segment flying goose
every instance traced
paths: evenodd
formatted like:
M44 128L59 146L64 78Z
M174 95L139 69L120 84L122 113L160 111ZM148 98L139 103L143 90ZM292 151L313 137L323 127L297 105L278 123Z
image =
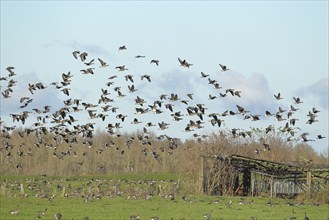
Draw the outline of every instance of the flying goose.
M193 99L193 93L189 93L187 94L186 94L192 101Z
M118 66L114 68L119 70L120 71L124 71L129 69L125 68L125 65L121 65L123 66Z
M276 95L274 94L275 99L278 100L283 99L281 96L280 92Z
M170 124L163 122L159 123L158 123L160 131L161 130L163 130L167 129Z
M89 66L94 64L94 59L93 59L88 62L84 62L85 65Z
M79 71L82 72L84 74L94 74L93 69L95 68L86 68L88 69L83 69Z
M182 61L179 57L178 60L181 65L181 66L189 68L189 67L193 65L193 64L188 63L185 59L183 60Z
M321 135L317 135L317 139L321 139L325 138L325 137Z
M130 123L133 124L138 124L142 123L140 120L139 122L137 118L134 118L132 122Z
M317 110L314 106L312 109L312 111L315 115L316 114L320 112L321 111Z
M201 78L205 78L209 76L210 75L208 75L203 72L201 72Z
M134 83L133 76L129 74L124 76L126 81L130 80L133 84Z
M144 99L143 99L138 96L135 98L135 105L139 105L144 106L142 105L146 103Z
M303 103L299 97L293 97L293 98L295 102L295 104L299 104Z
M9 73L8 77L11 77L16 75L13 70L16 69L12 66L7 67L6 69Z
M119 47L118 51L123 50L127 50L126 46L124 45Z
M99 58L98 59L101 65L101 66L99 67L104 68L108 66L109 66L106 62Z
M150 63L150 64L155 63L158 67L159 64L159 60L152 59Z
M129 92L131 93L136 91L139 89L136 89L134 85L130 85L132 86L128 85Z
M151 78L150 75L147 75L145 74L141 76L141 80L145 79L144 78L148 80L150 82L151 82Z
M135 58L145 58L145 56L143 55L139 55L135 56Z
M80 51L73 51L72 53L75 59L78 59L78 55L80 54Z
M88 56L88 53L86 52L82 52L84 53L80 53L79 55L82 62L84 62L85 61L87 56Z
M226 71L231 69L228 69L225 65L219 64L222 70L220 71Z

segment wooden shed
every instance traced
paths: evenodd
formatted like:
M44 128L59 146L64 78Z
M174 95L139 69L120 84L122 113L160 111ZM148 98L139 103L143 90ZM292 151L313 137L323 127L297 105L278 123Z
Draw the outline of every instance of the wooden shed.
M255 196L265 192L271 196L286 195L295 195L301 193L310 193L324 188L329 182L329 166L322 166L309 163L281 163L247 157L233 154L235 155L208 157L202 157L201 162L200 183L201 181L200 191L204 193L216 195L248 195Z

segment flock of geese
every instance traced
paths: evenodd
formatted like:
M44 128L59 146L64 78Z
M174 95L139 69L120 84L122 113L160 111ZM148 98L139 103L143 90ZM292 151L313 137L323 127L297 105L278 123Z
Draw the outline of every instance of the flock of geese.
M41 82L28 82L26 88L26 92L17 101L17 111L10 114L13 125L8 126L9 122L0 120L2 141L0 151L10 148L10 132L22 125L27 127L18 133L22 137L33 133L38 137L38 141L35 145L44 145L49 144L42 139L41 134L53 133L54 145L59 145L64 142L71 144L77 144L80 136L83 140L82 144L93 148L92 138L95 130L95 126L100 120L108 125L104 128L110 136L121 137L120 129L124 126L133 126L139 124L143 125L141 134L136 137L129 137L126 142L128 147L136 139L143 144L152 145L151 134L156 130L164 132L169 129L173 129L179 133L176 123L180 121L187 121L182 132L192 132L192 137L201 142L210 137L201 130L208 125L218 132L227 117L240 117L244 121L248 120L252 123L266 117L283 123L278 130L287 136L287 141L294 141L311 142L325 137L320 134L311 138L308 132L300 132L297 126L299 119L294 116L303 102L300 97L293 97L290 109L279 108L277 112L266 111L262 114L254 114L244 107L237 104L235 109L230 109L223 112L210 112L205 103L197 103L194 99L193 88L187 94L179 94L172 92L165 94L159 94L158 99L151 101L141 97L136 86L137 75L132 73L126 65L113 66L118 73L108 77L104 88L98 88L94 84L92 89L100 91L99 99L91 103L71 95L71 84L75 77L83 77L79 75L92 75L97 74L97 70L109 68L108 62L100 58L89 58L88 52L76 50L72 54L75 61L81 63L82 67L79 72L73 74L69 71L61 74L61 80L47 85ZM200 82L213 88L216 94L205 95L204 99L211 103L216 99L231 97L238 99L243 98L243 91L235 88L224 88L216 79L210 78L209 74L200 72ZM56 109L49 105L31 109L30 105L34 102L34 95L47 89L52 86L65 96L62 108ZM15 67L10 66L5 69L9 74L0 78L1 85L8 84L1 87L1 108L5 110L7 100L10 100L17 84ZM180 138L162 134L155 137L159 140L169 140L169 149L175 149L178 145ZM247 138L253 136L252 131L236 128L232 128L228 131L235 137ZM317 122L319 110L314 107L307 114L308 120L300 123L313 124ZM145 74L139 76L143 86L151 84L153 75ZM134 102L120 108L115 104L128 97L134 98ZM193 64L184 59L178 58L179 68L191 68ZM272 123L262 131L266 134L277 130ZM219 70L230 73L229 68L225 65L219 63ZM151 115L152 121L141 121L140 115ZM273 96L273 101L279 101L284 98L279 92ZM124 79L128 90L124 90L122 84L118 84L118 78ZM160 64L160 60L153 59L149 62L157 68ZM152 153L155 159L160 159L155 146ZM123 53L128 48L124 45L119 47L118 53ZM172 122L164 121L162 115L166 115L172 118ZM134 59L146 59L145 55L136 55ZM125 111L129 108L134 110L134 114L130 115ZM35 119L29 124L25 124L31 116ZM59 155L54 151L54 156L63 159L63 155ZM30 154L33 149L29 148L25 154ZM87 118L87 124L82 122ZM109 120L110 116L116 120ZM105 144L111 146L113 142ZM82 115L80 119L77 114ZM9 152L7 158L11 157ZM158 128L152 130L152 127Z

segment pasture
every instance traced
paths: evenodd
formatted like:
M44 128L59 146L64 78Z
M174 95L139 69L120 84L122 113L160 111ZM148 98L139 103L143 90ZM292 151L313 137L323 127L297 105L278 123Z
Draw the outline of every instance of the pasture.
M288 219L294 217L298 219L304 219L305 212L310 219L329 219L329 204L322 204L302 203L295 200L263 197L244 197L216 196L188 194L189 177L184 177L171 174L124 174L126 175L104 176L51 177L47 176L1 176L1 206L0 213L1 219L42 219L54 219L55 213L61 213L64 219L82 219L86 216L90 219L130 219L134 216L138 216L142 219L149 219L156 216L162 219L249 219L253 216L259 219ZM19 210L18 214L11 214L10 210ZM37 213L46 210L45 215L41 216Z

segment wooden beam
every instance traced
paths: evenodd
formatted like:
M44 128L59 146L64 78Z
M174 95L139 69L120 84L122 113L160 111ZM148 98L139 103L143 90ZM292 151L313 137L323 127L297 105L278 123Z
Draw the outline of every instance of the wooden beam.
M311 193L311 181L312 183L311 179L312 181L312 176L311 171L308 171L307 174L306 182L307 188L307 193L310 197Z

